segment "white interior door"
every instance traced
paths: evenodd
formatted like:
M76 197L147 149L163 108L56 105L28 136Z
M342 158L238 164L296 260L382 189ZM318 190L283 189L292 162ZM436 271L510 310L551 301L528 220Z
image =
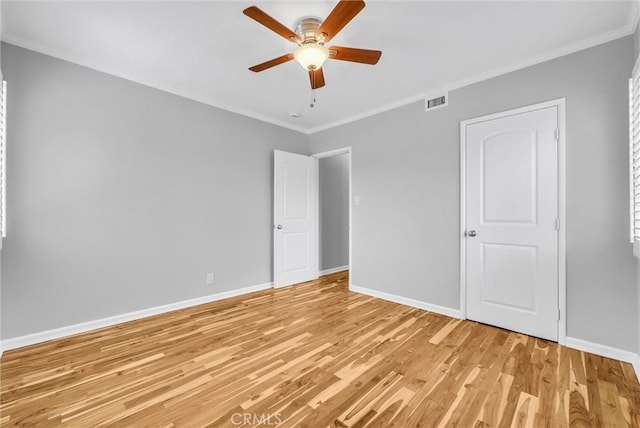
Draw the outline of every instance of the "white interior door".
M274 151L274 158L274 287L281 287L318 278L318 160L311 157L280 151Z
M558 106L553 106L487 120L468 123L462 128L465 133L466 193L466 239L467 318L553 341L558 341L558 226Z

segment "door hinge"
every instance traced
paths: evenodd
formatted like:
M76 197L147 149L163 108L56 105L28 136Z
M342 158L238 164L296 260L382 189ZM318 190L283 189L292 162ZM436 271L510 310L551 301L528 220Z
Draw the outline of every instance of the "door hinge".
M560 229L560 220L561 219L557 218L555 220L555 230L559 231Z
M560 309L558 309L557 316L557 320L560 321L561 319L561 313Z
M557 128L555 128L554 133L554 138L557 142L559 139L559 129Z

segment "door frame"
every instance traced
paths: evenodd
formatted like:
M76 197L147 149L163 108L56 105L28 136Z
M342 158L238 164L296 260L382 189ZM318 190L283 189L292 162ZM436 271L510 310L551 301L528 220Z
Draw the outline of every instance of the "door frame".
M466 127L473 124L539 110L550 107L557 107L558 119L558 212L560 227L558 234L558 306L559 310L558 323L558 343L563 346L566 342L566 196L566 155L565 98L560 98L549 101L522 107L466 120L460 122L460 227L459 231L460 251L460 314L463 319L467 319L467 288L466 265L466 239L465 235L466 223Z
M349 229L348 238L349 242L348 255L349 259L348 264L349 273L351 273L352 265L353 246L352 245L352 208L353 204L352 187L352 150L351 146L341 148L323 152L311 154L311 157L318 159L326 158L344 154L349 154L348 171L348 182L349 208L348 219ZM318 212L316 216L316 228L319 232L320 212L320 200L319 196L320 192L318 192L318 201L317 208ZM318 270L320 273L320 261L321 251L320 247L321 239L319 233L317 242L318 246ZM348 281L348 286L351 287L351 274L349 274Z

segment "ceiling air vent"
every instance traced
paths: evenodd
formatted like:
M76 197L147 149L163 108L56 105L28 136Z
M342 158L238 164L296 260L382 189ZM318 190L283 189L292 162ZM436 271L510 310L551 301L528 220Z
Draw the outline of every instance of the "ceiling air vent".
M445 92L430 96L425 99L425 111L429 111L444 107L448 105L448 92Z

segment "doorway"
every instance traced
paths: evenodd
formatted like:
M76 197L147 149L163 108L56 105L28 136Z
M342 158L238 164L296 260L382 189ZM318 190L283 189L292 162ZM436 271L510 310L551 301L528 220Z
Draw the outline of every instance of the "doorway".
M461 122L461 309L466 318L546 339L563 342L565 337L564 212L564 100L558 100Z
M351 220L351 153L349 148L312 155L318 159L319 179L319 263L320 276L349 269L350 264Z
M320 275L350 269L352 249L351 240L351 148L345 148L308 156L274 150L274 225L273 254L273 287L278 288L315 279ZM322 194L321 193L319 166L321 161L326 170ZM320 233L321 221L324 225Z

